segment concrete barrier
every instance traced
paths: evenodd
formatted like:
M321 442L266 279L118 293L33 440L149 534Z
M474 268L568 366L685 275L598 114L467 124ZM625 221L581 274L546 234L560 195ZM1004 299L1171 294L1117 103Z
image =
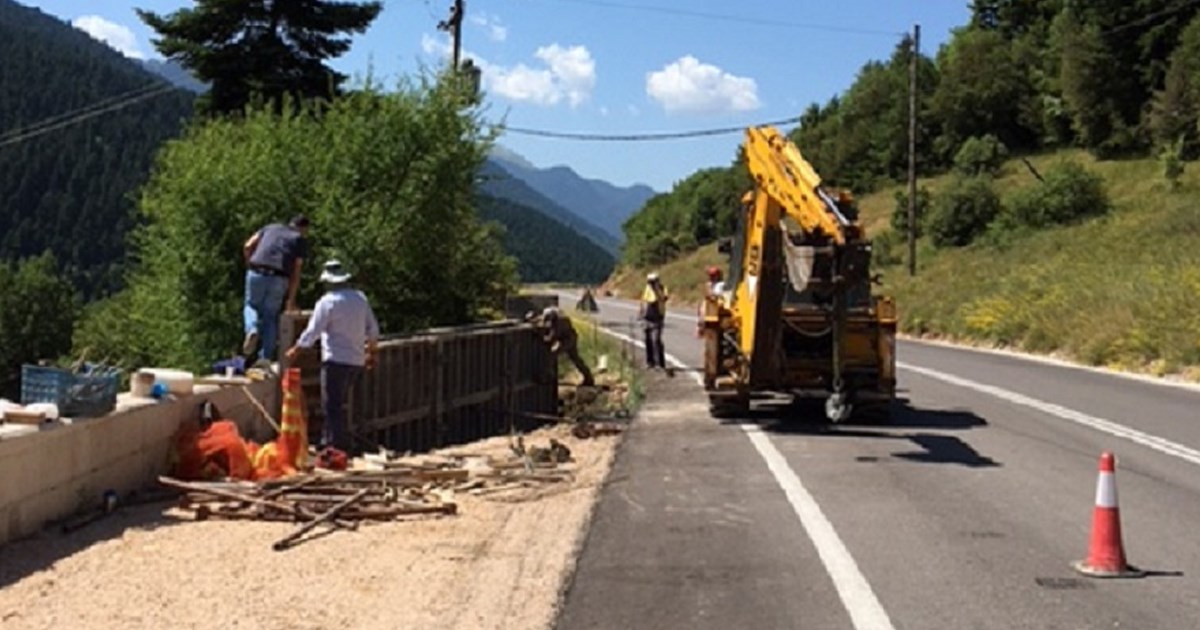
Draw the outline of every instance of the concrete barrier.
M11 435L0 440L0 544L35 533L47 524L102 505L103 492L112 490L123 496L132 491L151 487L158 476L167 472L172 439L183 420L198 417L198 408L203 401L210 400L225 417L236 422L244 435L255 439L272 438L274 433L238 387L197 386L195 396L132 408L98 418L84 419L22 435ZM252 384L249 390L276 416L279 405L278 380Z

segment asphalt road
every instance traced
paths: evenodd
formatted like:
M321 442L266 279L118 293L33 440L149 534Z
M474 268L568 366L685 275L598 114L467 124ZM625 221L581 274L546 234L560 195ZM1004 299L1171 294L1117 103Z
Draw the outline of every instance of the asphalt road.
M749 419L723 423L708 417L705 396L692 373L651 374L649 402L627 436L597 510L559 621L559 628L672 628L967 629L1200 628L1200 392L1007 356L902 341L898 348L902 397L891 424L882 426L828 426L819 409L757 408ZM1118 456L1117 484L1125 550L1131 564L1151 574L1135 580L1101 580L1079 576L1069 564L1086 556L1095 496L1098 455L1108 449ZM692 313L670 318L666 338L668 353L687 366L700 366L701 356ZM628 303L601 300L600 322L627 334L636 312Z

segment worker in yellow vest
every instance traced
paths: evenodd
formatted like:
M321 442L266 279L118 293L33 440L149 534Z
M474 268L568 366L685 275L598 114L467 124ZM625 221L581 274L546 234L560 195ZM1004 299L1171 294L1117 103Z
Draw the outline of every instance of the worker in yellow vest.
M662 335L666 316L666 305L669 298L669 293L656 272L650 272L647 277L647 283L642 295L639 315L644 324L646 357L647 367L651 369L666 369Z

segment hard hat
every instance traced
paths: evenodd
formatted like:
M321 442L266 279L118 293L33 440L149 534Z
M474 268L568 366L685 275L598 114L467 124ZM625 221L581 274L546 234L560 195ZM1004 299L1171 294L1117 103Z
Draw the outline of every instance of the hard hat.
M542 314L544 318L549 319L555 319L558 315L558 309L552 306L549 306L544 309Z
M651 272L647 274L647 280L652 282L658 280L659 278L658 273L656 272Z
M718 267L714 266L709 266L707 269L707 275L710 277L720 277L721 273Z

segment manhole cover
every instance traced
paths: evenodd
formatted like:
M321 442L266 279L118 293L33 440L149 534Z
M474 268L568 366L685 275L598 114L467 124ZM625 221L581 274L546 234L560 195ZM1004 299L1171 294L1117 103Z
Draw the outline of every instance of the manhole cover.
M1082 590L1094 588L1094 584L1085 580L1077 578L1045 577L1038 577L1034 580L1039 586L1051 590Z

